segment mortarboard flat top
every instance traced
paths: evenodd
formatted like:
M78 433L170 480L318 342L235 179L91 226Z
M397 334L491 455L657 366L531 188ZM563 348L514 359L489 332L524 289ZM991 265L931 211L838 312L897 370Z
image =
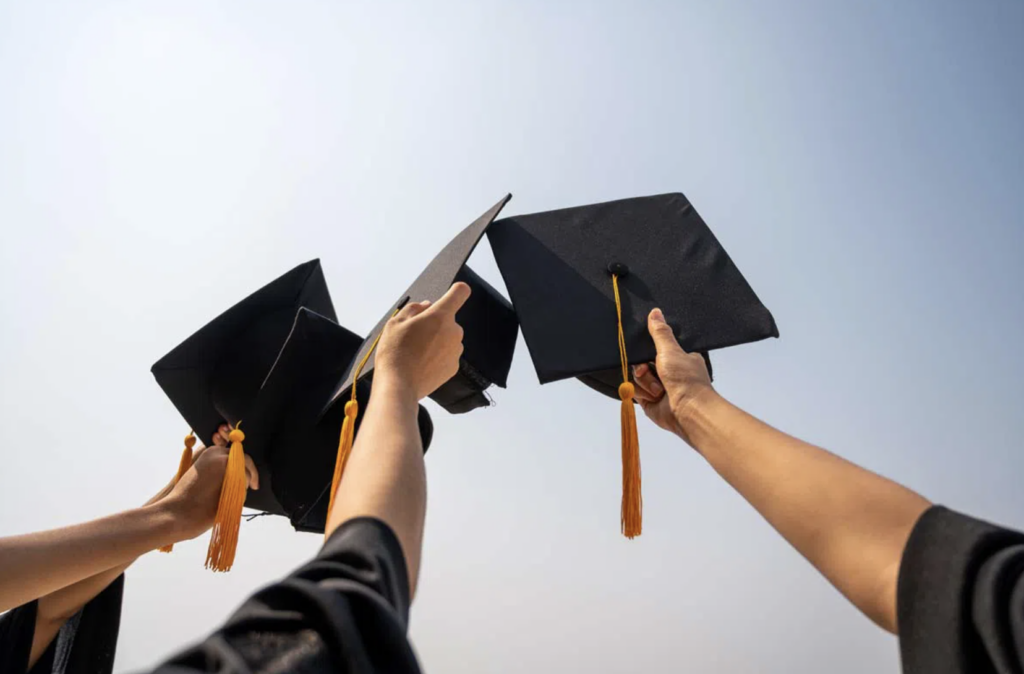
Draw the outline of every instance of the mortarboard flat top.
M237 423L256 396L273 365L292 328L298 308L303 306L333 321L336 317L319 260L312 260L296 267L234 305L176 347L152 366L152 372L160 385L203 443L208 442L221 423Z
M511 362L518 330L518 323L511 304L487 283L466 266L466 262L490 225L512 196L506 195L450 241L383 316L367 337L331 398L332 404L351 390L356 365L370 352L369 358L359 375L360 381L373 373L376 354L371 351L378 336L395 311L409 302L440 299L456 281L464 281L472 288L472 295L455 318L464 331L464 349L459 374L430 396L452 413L464 412L489 403L483 392L491 383L504 387Z
M630 363L652 362L657 354L647 328L647 317L652 308L661 307L680 344L690 352L702 352L778 336L776 323L687 198L679 193L635 198L506 218L493 223L487 234L521 326L541 384L574 377L615 398L622 379L617 338L616 310L610 268L620 270L624 334Z

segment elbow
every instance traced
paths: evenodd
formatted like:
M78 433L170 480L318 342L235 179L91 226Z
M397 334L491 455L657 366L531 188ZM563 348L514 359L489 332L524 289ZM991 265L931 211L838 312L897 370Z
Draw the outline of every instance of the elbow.
M50 595L39 599L37 606L37 615L36 619L38 624L46 624L59 627L72 618L84 608L84 604L77 602L60 602L57 597Z
M894 635L898 635L897 598L899 564L897 563L887 568L883 573L874 591L870 593L868 599L861 608L865 615L881 628Z

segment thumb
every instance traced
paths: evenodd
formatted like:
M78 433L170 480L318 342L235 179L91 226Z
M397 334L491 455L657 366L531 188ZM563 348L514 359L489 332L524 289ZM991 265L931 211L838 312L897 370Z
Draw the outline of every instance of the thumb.
M676 339L673 330L667 323L661 310L655 307L650 313L648 319L648 329L654 342L659 355L664 356L677 351L681 352L682 348Z
M450 287L446 294L433 304L427 311L434 313L440 313L454 316L470 297L471 291L470 287L464 282L457 282Z

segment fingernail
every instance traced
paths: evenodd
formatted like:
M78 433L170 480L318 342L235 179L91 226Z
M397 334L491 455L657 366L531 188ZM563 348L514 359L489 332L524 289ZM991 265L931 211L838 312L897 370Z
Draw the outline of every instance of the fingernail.
M657 322L664 322L664 316L662 311L660 308L656 308L651 311L650 315L651 319Z

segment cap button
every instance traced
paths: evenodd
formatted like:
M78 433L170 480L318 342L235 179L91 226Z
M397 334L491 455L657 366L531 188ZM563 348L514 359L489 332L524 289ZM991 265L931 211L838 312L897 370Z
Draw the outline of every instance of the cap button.
M622 263L616 262L608 263L607 270L610 275L615 275L621 278L628 276L630 272L630 270L628 266Z

